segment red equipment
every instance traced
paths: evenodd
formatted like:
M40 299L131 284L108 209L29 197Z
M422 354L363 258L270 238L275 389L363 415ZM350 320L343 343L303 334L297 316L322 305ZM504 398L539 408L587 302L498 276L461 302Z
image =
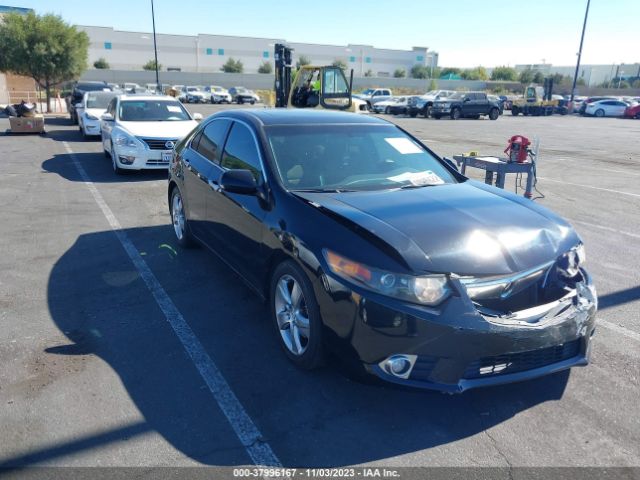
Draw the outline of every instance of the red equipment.
M529 139L523 136L519 135L515 135L509 139L507 147L503 152L508 155L510 163L511 162L523 163L527 162L527 159L529 151L529 147L531 143Z

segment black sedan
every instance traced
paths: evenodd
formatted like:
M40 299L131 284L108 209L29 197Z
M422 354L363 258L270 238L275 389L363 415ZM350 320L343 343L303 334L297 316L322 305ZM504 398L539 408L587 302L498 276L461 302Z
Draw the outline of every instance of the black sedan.
M225 261L252 289L269 302L272 324L286 356L301 368L321 366L325 352L333 352L367 372L391 382L452 392L531 378L588 363L590 340L595 329L596 295L590 277L583 268L584 250L581 240L569 224L550 211L526 199L467 178L402 129L381 119L340 112L267 109L220 112L210 117L177 145L169 174L168 201L179 245L204 244Z

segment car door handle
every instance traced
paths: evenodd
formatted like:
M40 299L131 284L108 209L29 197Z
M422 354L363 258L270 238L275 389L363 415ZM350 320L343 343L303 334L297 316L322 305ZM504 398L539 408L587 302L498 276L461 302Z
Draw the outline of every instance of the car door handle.
M219 184L216 180L208 180L208 184L211 188L213 190L217 192L221 192L221 188Z

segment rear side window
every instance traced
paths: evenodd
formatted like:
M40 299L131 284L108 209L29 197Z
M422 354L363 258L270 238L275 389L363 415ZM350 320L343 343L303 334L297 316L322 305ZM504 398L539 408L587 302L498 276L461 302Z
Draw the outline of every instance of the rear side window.
M487 100L486 94L482 93L476 93L475 96L476 98L474 99L479 100Z
M230 121L222 119L214 120L212 122L205 126L199 139L195 139L193 147L196 151L209 160L215 163L220 163L221 154L221 150L230 125Z
M241 123L234 123L226 143L221 165L227 169L245 169L251 171L257 181L261 179L261 165L256 143L249 129Z

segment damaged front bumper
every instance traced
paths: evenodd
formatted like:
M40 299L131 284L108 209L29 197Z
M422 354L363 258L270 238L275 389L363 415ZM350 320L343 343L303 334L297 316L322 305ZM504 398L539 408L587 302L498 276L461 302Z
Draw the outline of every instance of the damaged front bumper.
M596 291L587 272L581 269L581 279L570 292L558 300L516 312L502 315L474 304L466 294L454 295L436 309L399 302L383 297L350 290L348 295L342 294L343 301L336 303L334 297L331 310L322 307L327 302L321 302L322 312L328 327L349 344L368 371L386 381L416 387L458 393L473 388L521 381L588 364L591 338L595 330L597 303ZM405 359L405 368L395 368L394 363L400 359ZM353 317L353 322L346 327L343 319ZM465 287L458 282L457 286L461 293Z

